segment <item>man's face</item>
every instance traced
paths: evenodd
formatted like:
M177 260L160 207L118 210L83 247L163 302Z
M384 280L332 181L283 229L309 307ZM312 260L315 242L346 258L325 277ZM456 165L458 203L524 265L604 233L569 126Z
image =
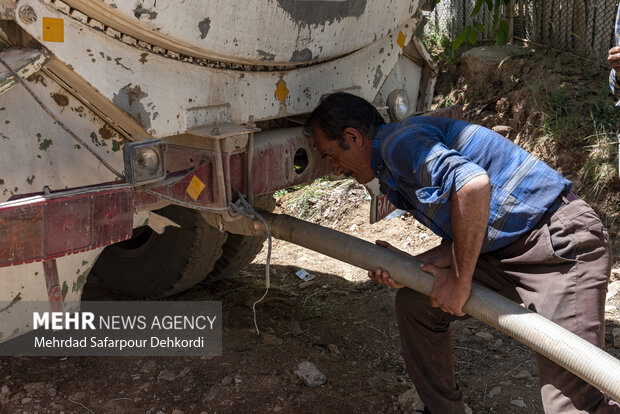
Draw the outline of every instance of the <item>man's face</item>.
M323 158L328 158L331 164L332 171L336 175L342 175L355 178L360 184L366 184L374 178L370 164L371 156L371 138L366 138L357 130L353 128L346 128L344 136L347 149L340 148L338 141L328 140L323 132L318 128L314 128L313 135L315 142L315 147L321 154Z

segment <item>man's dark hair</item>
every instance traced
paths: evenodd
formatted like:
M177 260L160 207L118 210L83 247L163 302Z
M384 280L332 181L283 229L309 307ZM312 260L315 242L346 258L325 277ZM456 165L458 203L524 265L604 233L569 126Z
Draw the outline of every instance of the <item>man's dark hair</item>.
M314 110L307 120L304 129L304 134L311 137L314 127L319 128L325 135L328 140L338 141L340 147L345 150L348 149L344 137L344 130L349 127L355 128L365 135L372 139L375 133L381 125L385 123L383 119L375 107L364 99L348 93L340 92L336 92L322 97L320 103Z

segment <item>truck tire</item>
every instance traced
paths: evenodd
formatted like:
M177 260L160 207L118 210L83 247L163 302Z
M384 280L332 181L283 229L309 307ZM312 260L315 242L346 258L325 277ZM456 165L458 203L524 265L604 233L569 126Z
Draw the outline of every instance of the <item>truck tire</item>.
M266 236L246 236L230 233L228 233L228 237L225 243L222 247L222 254L215 264L213 269L204 281L207 284L227 277L233 275L252 261L261 250L266 239ZM272 194L268 194L257 197L254 201L254 206L261 209L271 212L275 209L276 202Z
M126 241L107 247L99 257L92 270L104 283L117 292L140 298L158 299L179 293L190 288L204 279L211 271L222 252L221 248L228 236L207 223L199 212L172 204L156 212L170 219L182 227L167 226L162 234L158 234L146 226L134 230L134 237Z

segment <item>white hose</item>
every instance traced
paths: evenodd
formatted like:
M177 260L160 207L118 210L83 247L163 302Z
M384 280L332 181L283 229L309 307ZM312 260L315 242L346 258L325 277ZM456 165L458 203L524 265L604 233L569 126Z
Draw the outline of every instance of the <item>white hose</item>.
M620 361L592 344L545 318L485 288L474 284L470 296L463 309L468 314L494 327L521 342L594 386L617 401L620 401ZM429 295L433 285L433 276L420 270L419 263L411 258L334 230L283 215L270 215L265 215L271 223L271 230L274 237L291 242L367 270L379 267L388 271L395 281L423 294Z

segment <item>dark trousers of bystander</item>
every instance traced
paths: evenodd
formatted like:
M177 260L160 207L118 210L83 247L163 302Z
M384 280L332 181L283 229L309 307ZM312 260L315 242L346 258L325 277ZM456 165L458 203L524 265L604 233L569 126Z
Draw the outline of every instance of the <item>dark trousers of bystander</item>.
M474 275L474 282L484 286L524 305L596 345L604 348L604 306L611 265L609 238L606 230L590 206L579 198L562 198L559 208L516 242L502 249L480 255ZM396 298L396 312L407 370L428 410L434 414L464 413L463 393L456 383L450 335L450 322L458 318L431 306L428 297L403 287L398 292ZM536 355L542 399L545 413L620 413L620 405L606 399L601 392L541 355Z

